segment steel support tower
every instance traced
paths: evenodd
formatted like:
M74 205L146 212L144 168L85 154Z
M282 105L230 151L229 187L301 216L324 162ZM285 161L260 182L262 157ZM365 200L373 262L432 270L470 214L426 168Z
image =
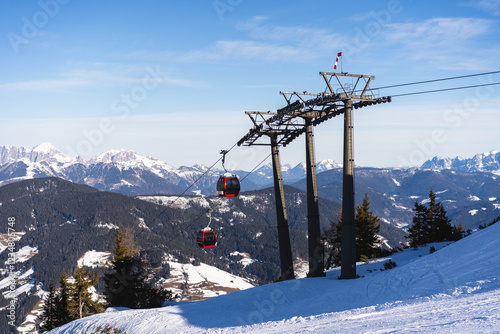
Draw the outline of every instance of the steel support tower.
M321 233L318 196L316 176L316 166L314 150L314 142L313 127L311 118L305 118L306 148L306 169L307 191L307 207L308 229L308 252L309 268L308 277L318 277L325 276L323 260L323 246L321 238Z
M278 235L278 239L280 254L281 274L278 280L287 280L295 278L289 233L288 217L287 216L285 200L279 155L279 150L277 142L277 134L270 134L271 143L272 159L273 172L275 196L277 220Z
M353 136L352 115L352 104L351 100L345 100L344 125L343 172L342 216L342 232L341 245L342 249L341 258L341 274L340 278L347 279L356 277L356 245L355 222L355 203L354 180Z
M344 114L343 192L342 197L342 238L341 279L347 279L356 278L356 257L355 246L356 242L354 214L355 207L354 196L354 167L352 110L381 103L391 102L391 97L379 97L368 87L374 76L343 73L319 72L326 84L326 90L322 93L311 93L307 92L285 91L280 92L287 102L286 106L274 112L246 112L252 121L254 126L247 134L238 141L239 146L265 145L257 141L263 136L269 136L271 140L278 226L281 268L281 279L287 279L294 278L289 237L288 223L286 212L278 151L278 146L286 146L302 134L306 132L306 158L307 180L308 218L308 234L309 270L308 277L316 277L324 275L320 229L320 222L314 152L313 127L340 114ZM331 84L334 77L338 83ZM351 79L352 83L342 82Z

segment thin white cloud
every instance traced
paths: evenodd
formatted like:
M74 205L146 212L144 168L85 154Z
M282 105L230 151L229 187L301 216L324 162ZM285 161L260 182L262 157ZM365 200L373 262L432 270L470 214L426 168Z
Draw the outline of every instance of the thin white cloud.
M219 56L224 56L230 58L235 58L260 59L276 61L283 60L300 61L310 59L315 56L313 51L289 45L277 45L256 41L238 40L236 41L218 41L215 48Z
M0 89L22 91L30 91L61 92L70 91L76 88L95 88L122 85L141 84L146 79L154 79L160 84L164 84L191 88L196 87L206 87L207 84L186 79L176 78L172 76L167 72L163 72L159 66L145 66L140 69L136 66L127 66L115 64L93 64L77 68L70 71L59 74L56 78L50 79L9 82L0 84ZM102 69L104 67L108 68Z
M388 27L390 31L388 35L388 39L401 41L405 40L410 44L415 43L422 45L432 42L434 44L437 42L447 43L452 42L456 43L461 41L465 41L483 34L491 30L493 24L492 20L473 18L435 18L420 22L399 24L389 24Z
M333 54L339 50L341 45L346 45L349 41L345 36L331 32L323 28L315 28L300 26L283 26L270 23L269 17L257 16L240 23L236 26L236 30L241 32L245 35L237 39L217 40L211 45L202 49L184 52L162 51L149 51L145 50L131 53L126 57L152 61L201 62L238 61L243 59L251 60L298 62L304 62L316 60L329 54Z
M267 23L267 18L259 17L254 17L252 19L238 25L236 29L247 31L250 38L262 41L284 43L296 45L298 47L318 47L322 48L333 44L333 46L338 45L345 42L345 38L339 34L333 33L323 28L313 28L300 25L296 26L287 26L275 25L271 23Z
M250 19L245 21L239 22L236 26L236 28L242 30L250 30L254 29L262 24L262 22L268 21L270 18L266 16L255 16Z
M388 43L388 48L392 44L397 44L401 57L432 62L435 67L443 69L460 68L471 70L482 68L485 64L495 63L490 59L492 49L498 49L499 45L490 45L486 47L477 41L483 36L493 32L494 22L488 19L470 18L434 18L419 22L389 24L384 32L385 43ZM484 59L480 62L473 59Z
M498 16L500 15L500 0L478 0L474 1L471 1L468 5L482 10L493 15Z
M38 80L18 82L5 83L0 85L0 89L10 90L25 91L64 91L72 88L85 86L90 83L80 78L67 78L65 79L43 80Z
M237 24L235 28L240 34L239 38L214 41L210 46L185 52L163 51L143 51L130 54L130 58L152 61L186 62L197 63L222 62L226 63L248 61L261 61L299 63L313 62L328 56L334 57L337 52L344 51L346 56L362 50L365 57L370 53L391 50L395 52L390 58L394 61L398 59L424 60L436 68L447 69L459 67L468 70L476 70L497 66L495 52L500 49L500 45L486 45L480 42L481 38L494 32L495 21L477 18L457 18L441 17L415 22L398 23L394 21L381 25L377 31L363 31L362 27L356 27L342 34L334 32L332 23L332 29L311 27L301 24L288 26L276 24L268 17L256 16L248 20ZM472 52L482 61L474 63L469 59ZM375 16L372 11L364 19Z

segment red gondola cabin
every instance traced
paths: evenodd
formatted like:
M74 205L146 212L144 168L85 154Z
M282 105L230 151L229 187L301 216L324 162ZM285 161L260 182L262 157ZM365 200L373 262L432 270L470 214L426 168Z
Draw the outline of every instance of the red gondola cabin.
M217 242L217 237L214 231L210 229L206 229L199 231L197 238L197 242L200 248L214 248Z
M217 193L219 196L228 197L233 197L237 196L240 190L240 183L236 175L233 175L229 173L224 173L226 174L221 175L217 183Z

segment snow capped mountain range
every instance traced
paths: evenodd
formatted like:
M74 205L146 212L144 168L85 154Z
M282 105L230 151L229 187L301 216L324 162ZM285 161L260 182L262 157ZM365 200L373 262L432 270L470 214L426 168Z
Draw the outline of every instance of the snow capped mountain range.
M486 172L491 172L496 174L500 174L500 151L493 151L485 153L477 154L472 158L463 158L459 156L454 158L448 158L435 157L425 162L421 167L424 169L430 169L437 170L450 169L465 172L475 172L479 171Z
M122 150L111 150L86 160L65 155L50 143L43 143L31 149L5 146L0 146L0 185L31 178L56 176L77 183L82 183L95 187L100 190L113 191L129 195L149 194L156 193L171 194L180 193L194 181L207 171L208 167L203 165L183 166L176 168L163 161L147 156L142 156L132 151ZM257 170L242 187L243 190L252 190L267 186L272 182L272 169L270 163ZM222 171L215 169L208 172L207 178L195 184L191 190L196 193L210 195L214 193L214 185ZM293 182L305 177L305 164L301 163L294 167L283 165L283 176L286 181ZM317 164L318 172L341 167L332 160L324 160ZM247 175L246 171L232 171L238 175Z
M43 143L31 149L20 147L21 148L6 146L0 146L0 165L21 161L28 163L38 163L43 161L52 164L59 164L76 163L78 159L67 156L60 152L56 147L49 143Z
M208 167L203 165L183 166L176 168L163 161L147 156L142 156L132 151L122 150L111 150L86 160L79 157L72 157L64 154L50 143L43 143L31 149L19 147L0 146L0 186L9 183L27 179L42 177L59 177L75 183L86 184L101 190L117 192L127 195L166 194L179 194L192 185L188 194L214 195L215 184L221 171L214 168L207 172ZM500 175L500 152L492 151L488 153L478 154L469 159L459 157L453 158L445 158L435 157L427 161L421 166L421 170L454 170L467 173L474 172L488 172ZM242 191L256 190L272 186L272 164L268 163L249 175L247 171L231 171L236 174L246 179L242 185ZM288 164L282 165L282 174L286 184L295 184L306 177L306 163L300 163L293 167ZM317 162L316 170L318 174L333 170L337 170L343 166L330 159ZM205 177L199 178L205 173Z
M0 146L0 185L31 178L56 176L77 183L87 184L101 190L113 191L131 195L142 193L178 193L185 183L191 183L195 177L202 174L207 168L201 165L190 167L182 167L177 169L163 161L148 157L141 156L132 151L120 150L111 150L86 160L65 155L50 143L43 143L31 149L5 146Z
M111 150L103 153L95 157L85 160L79 157L77 158L66 155L59 151L55 146L50 143L43 143L30 149L20 147L0 146L0 166L10 163L21 161L25 163L38 163L45 162L53 167L58 166L62 166L79 163L87 165L102 163L114 163L123 165L127 164L131 167L139 165L149 166L153 166L158 162L162 163L162 167L173 171L175 168L167 164L154 159L150 157L146 157L140 156L133 151L119 150Z

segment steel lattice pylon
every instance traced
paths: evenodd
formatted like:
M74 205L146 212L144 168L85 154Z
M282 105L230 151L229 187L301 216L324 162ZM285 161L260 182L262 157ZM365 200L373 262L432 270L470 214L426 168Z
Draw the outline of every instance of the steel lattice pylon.
M281 280L294 278L293 267L286 210L285 206L278 147L286 146L302 134L306 132L306 156L308 209L309 277L323 276L322 244L320 238L319 212L314 154L313 127L340 114L344 114L344 148L342 212L342 241L341 278L347 279L356 277L355 233L354 216L354 174L352 110L380 103L391 102L391 97L379 97L368 87L375 76L344 73L320 72L326 84L326 90L322 93L316 93L289 91L280 92L287 102L286 106L273 112L246 111L254 125L245 136L238 141L237 146L270 145L272 150L274 183L276 201L281 269ZM341 78L350 78L356 81L351 84L342 83ZM331 82L334 77L337 81L339 89L335 90ZM270 143L263 143L259 140L264 136L270 138Z

